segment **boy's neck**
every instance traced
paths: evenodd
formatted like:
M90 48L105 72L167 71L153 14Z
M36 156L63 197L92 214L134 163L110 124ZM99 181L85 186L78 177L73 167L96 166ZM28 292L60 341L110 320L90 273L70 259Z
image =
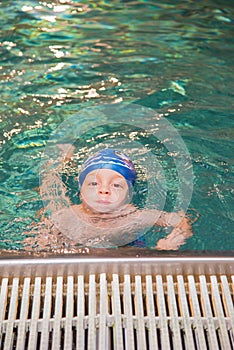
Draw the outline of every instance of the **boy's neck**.
M133 211L133 209L136 210L136 208L131 204L126 204L117 209L110 212L99 212L94 210L83 203L80 204L80 208L86 215L93 216L98 216L101 218L109 218L119 216L125 214L127 214Z

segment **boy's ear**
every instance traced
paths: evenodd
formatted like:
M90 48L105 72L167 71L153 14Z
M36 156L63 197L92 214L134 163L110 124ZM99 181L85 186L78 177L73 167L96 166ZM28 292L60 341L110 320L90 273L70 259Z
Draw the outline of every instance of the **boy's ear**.
M133 189L128 187L128 192L126 196L126 202L129 203L131 202L133 194Z

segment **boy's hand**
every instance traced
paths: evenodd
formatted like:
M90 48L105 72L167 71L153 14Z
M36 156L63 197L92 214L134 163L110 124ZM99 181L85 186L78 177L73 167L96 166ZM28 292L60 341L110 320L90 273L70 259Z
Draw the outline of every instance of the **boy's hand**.
M177 236L172 239L164 238L165 239L160 239L157 244L156 247L157 250L178 250L181 245L185 243L185 238L181 236Z
M185 216L185 212L183 210L176 212L166 213L166 219L165 217L166 222L166 226L171 226L175 227L180 224L183 219Z
M192 236L193 234L191 225L189 221L189 219L184 217L173 229L169 235L166 238L159 240L157 244L156 249L161 250L175 250L179 249L179 247L185 243L186 239Z
M61 151L61 156L65 157L64 158L65 163L66 161L70 161L74 154L75 147L71 144L57 144L57 146Z

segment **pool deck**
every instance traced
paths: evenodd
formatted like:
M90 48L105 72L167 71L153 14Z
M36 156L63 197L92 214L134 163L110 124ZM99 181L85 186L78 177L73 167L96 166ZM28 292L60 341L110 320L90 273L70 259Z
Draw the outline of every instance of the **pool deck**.
M95 350L112 349L120 350L138 348L142 350L155 349L195 350L199 348L210 350L234 350L234 310L233 303L234 281L234 259L233 252L202 252L159 252L143 249L95 250L82 249L78 255L43 256L43 257L29 255L23 252L18 254L6 253L2 254L0 260L0 325L2 332L0 339L0 349L24 349L26 344L28 349L37 348L43 350L47 348L55 350L61 348L82 350L86 348Z

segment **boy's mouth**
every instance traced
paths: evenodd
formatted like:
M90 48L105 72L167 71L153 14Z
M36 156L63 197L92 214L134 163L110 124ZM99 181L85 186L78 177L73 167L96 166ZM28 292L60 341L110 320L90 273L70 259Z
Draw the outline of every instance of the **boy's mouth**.
M107 200L99 200L97 201L99 205L100 204L106 205L111 204L111 202Z

